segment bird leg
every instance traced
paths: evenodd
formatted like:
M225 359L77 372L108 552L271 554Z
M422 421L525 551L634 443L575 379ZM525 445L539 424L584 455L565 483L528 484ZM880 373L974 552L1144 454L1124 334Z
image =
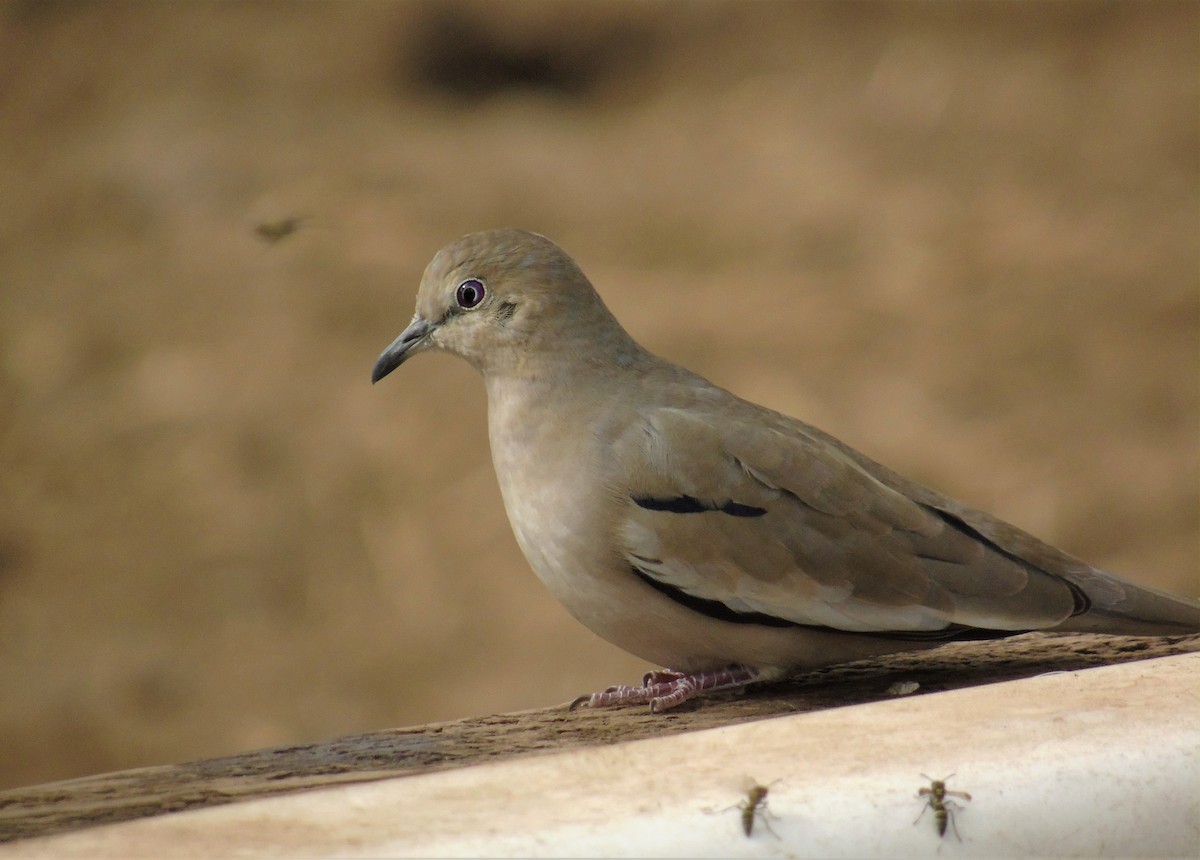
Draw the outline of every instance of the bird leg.
M667 670L653 671L644 676L642 686L616 685L598 693L581 696L571 703L570 711L582 706L593 707L608 707L649 703L652 713L659 713L684 703L704 693L739 688L768 677L762 670L744 665L734 665L725 668L688 674Z

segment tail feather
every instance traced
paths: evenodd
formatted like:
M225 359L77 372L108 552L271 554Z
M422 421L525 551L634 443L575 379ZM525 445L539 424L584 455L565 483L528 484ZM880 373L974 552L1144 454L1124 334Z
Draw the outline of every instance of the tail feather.
M1075 570L1064 576L1084 593L1090 604L1086 609L1066 620L1055 629L1066 631L1145 636L1181 635L1200 633L1200 601L1175 595L1146 586L1137 585L1089 567L1086 572Z

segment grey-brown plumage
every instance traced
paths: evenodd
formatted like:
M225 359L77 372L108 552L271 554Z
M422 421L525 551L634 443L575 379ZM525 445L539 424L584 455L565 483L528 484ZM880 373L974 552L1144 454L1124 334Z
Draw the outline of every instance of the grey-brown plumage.
M418 351L439 348L462 356L482 373L488 390L490 442L505 506L519 544L537 575L575 617L615 645L684 674L660 674L642 687L617 688L590 698L592 705L649 700L668 707L703 691L888 652L927 647L949 639L994 637L1035 630L1086 631L1140 636L1200 632L1200 603L1130 583L1085 564L1016 528L896 474L812 426L746 401L644 350L619 325L569 255L542 236L513 229L470 234L439 251L424 273L412 323L381 356L372 375L376 382Z

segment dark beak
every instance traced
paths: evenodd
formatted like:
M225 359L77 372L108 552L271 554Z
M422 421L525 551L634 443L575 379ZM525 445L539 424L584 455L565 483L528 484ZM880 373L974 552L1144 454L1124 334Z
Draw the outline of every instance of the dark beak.
M372 371L372 383L377 382L401 365L408 358L428 345L427 337L436 326L418 316L414 316L413 320L394 342L386 348L380 356Z

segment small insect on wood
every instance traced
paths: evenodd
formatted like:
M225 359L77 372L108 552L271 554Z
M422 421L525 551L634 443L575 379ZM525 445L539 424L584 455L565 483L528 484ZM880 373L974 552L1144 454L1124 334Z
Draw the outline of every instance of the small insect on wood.
M747 838L752 837L755 820L760 820L765 828L778 839L778 835L770 825L768 818L772 817L767 805L767 798L770 787L755 783L747 791L747 798L736 806L741 812L742 827Z
M967 801L971 801L971 794L964 792L946 790L945 782L956 774L951 774L938 781L922 773L921 776L930 781L930 785L919 790L917 798L925 798L926 802L917 818L913 821L914 826L928 809L933 809L935 822L939 836L944 838L948 822L953 828L956 838L962 841L957 829L953 810L961 808L951 797L957 797Z

